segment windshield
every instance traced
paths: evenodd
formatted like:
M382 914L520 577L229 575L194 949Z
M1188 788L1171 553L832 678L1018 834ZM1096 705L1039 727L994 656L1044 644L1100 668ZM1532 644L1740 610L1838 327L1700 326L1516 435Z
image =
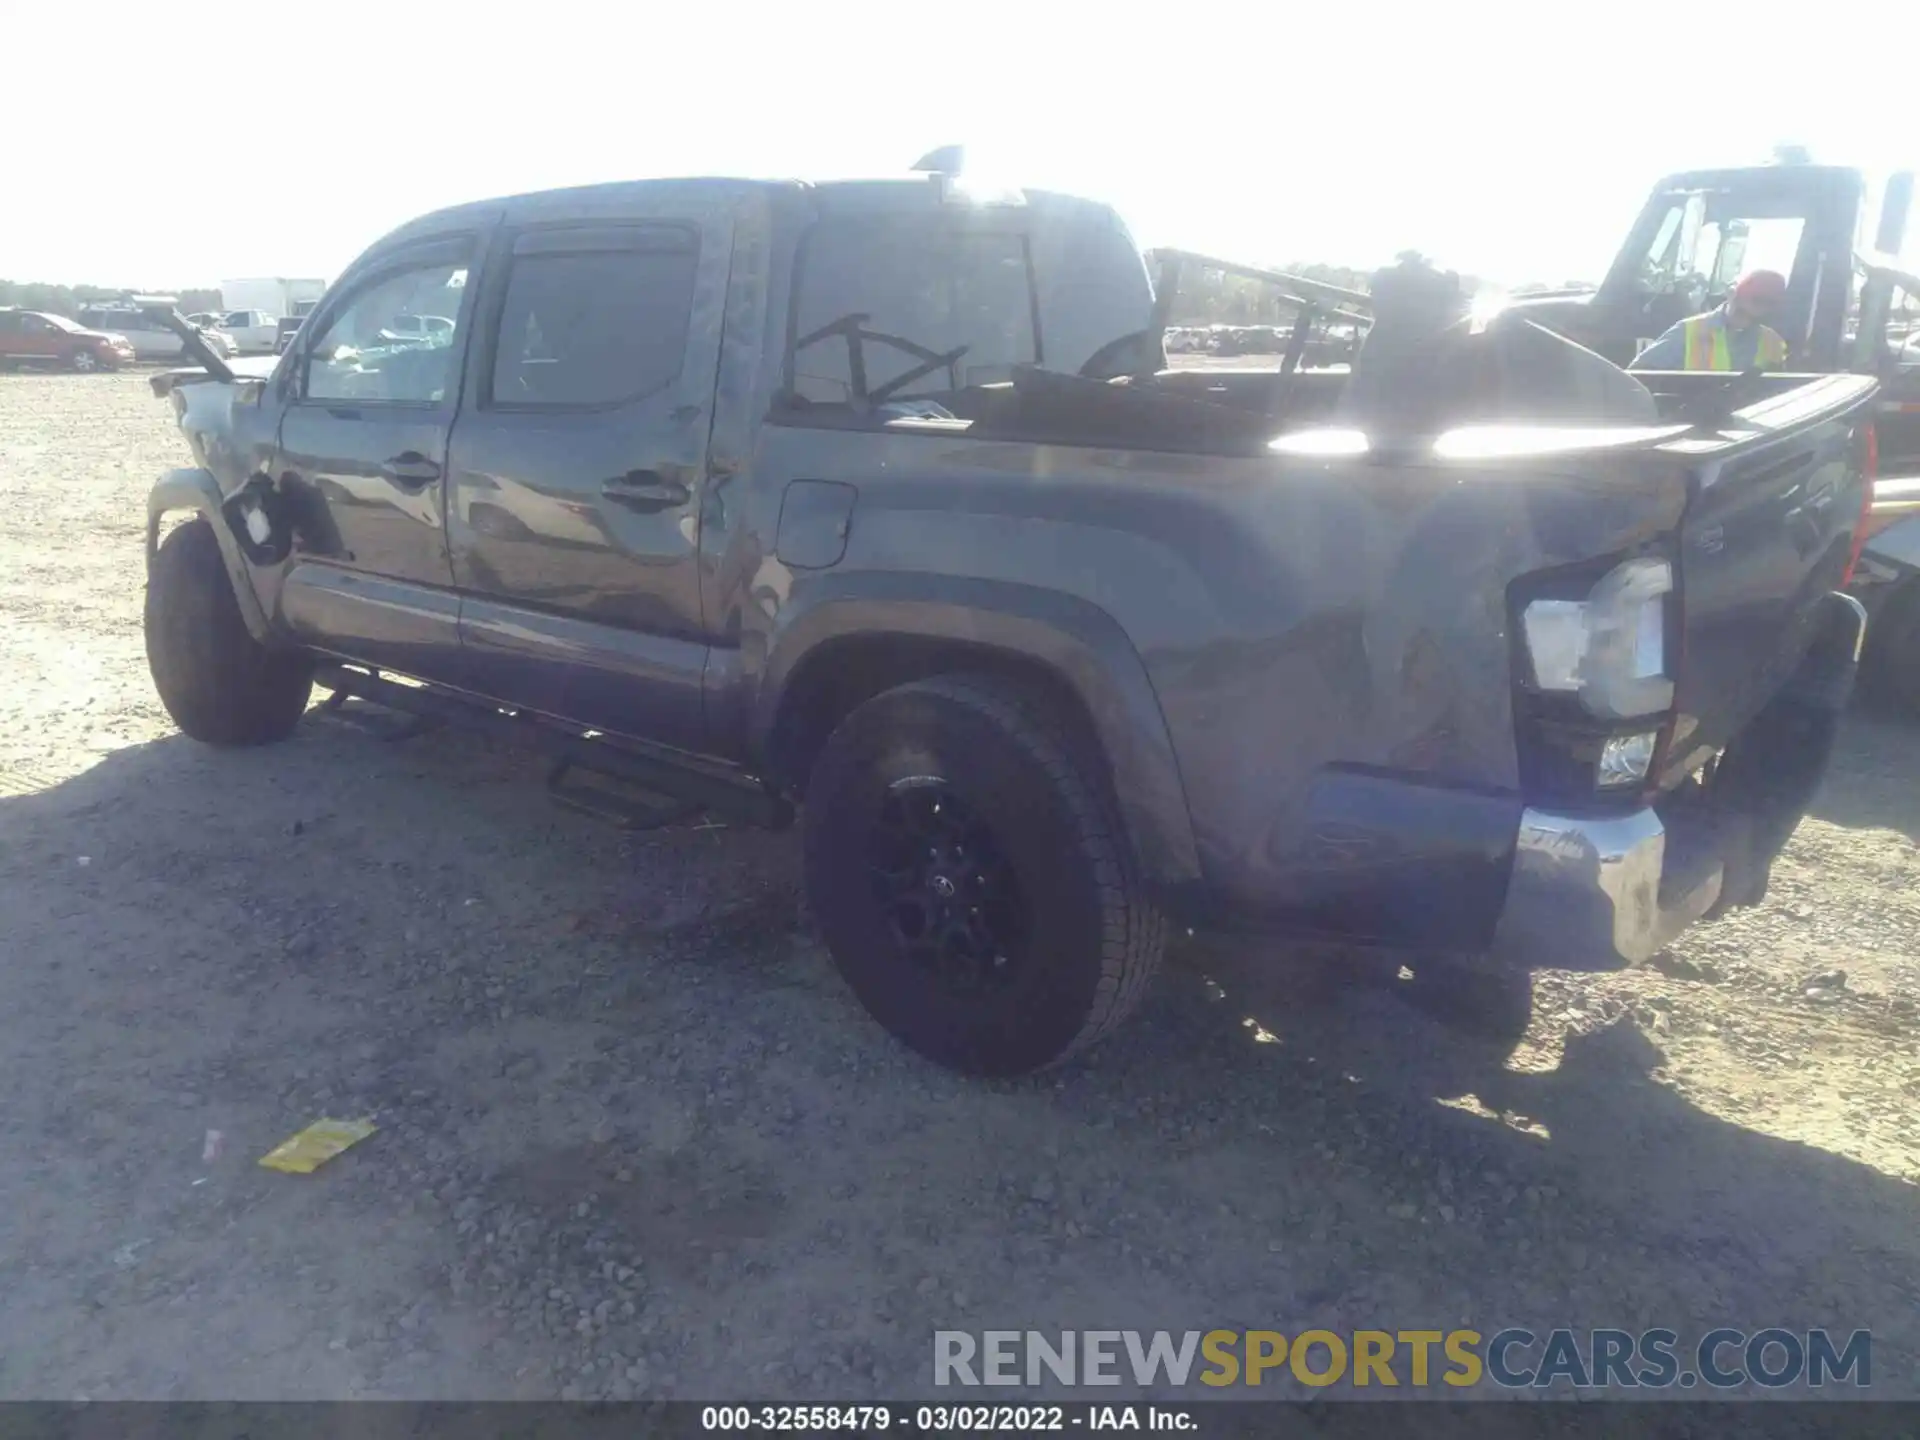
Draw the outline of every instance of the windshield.
M1671 197L1643 261L1640 278L1643 288L1656 294L1687 290L1708 298L1722 295L1742 274L1755 269L1768 269L1792 276L1807 223L1806 216L1746 212L1764 208L1738 204L1739 197L1696 192Z
M1011 378L1015 367L1040 363L1033 267L1026 236L1015 231L963 226L944 215L879 221L867 216L823 219L809 234L798 274L788 399L811 405L862 405L940 396Z
M56 328L68 332L76 332L83 328L67 318L56 314L45 314L41 317Z

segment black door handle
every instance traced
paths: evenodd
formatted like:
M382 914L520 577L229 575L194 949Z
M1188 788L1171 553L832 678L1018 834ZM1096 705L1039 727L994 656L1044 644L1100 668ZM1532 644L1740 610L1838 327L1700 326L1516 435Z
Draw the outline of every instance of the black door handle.
M686 503L692 494L683 483L665 480L657 471L637 470L603 483L600 491L604 497L627 508L643 512L658 511Z
M409 451L388 459L380 467L382 476L407 489L420 489L438 480L441 473L439 465L416 452Z

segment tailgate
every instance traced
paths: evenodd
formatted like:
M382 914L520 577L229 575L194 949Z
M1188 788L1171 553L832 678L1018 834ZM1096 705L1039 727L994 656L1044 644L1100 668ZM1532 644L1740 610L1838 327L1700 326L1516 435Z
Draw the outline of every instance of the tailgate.
M1675 454L1696 456L1679 549L1680 642L1676 670L1675 726L1664 773L1669 783L1685 776L1742 730L1791 673L1811 642L1823 595L1841 586L1865 502L1866 432L1877 382L1868 377L1837 375L1820 378L1734 413L1716 441L1684 440L1667 447Z

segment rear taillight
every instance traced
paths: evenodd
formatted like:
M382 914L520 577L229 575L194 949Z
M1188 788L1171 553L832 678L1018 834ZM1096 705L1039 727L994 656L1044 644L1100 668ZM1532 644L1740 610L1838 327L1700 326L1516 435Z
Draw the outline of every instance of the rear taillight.
M1862 499L1846 564L1841 581L1843 588L1851 582L1870 531L1875 482L1877 476L1879 457L1876 426L1869 420L1862 427L1861 445Z
M1529 601L1521 611L1521 631L1534 683L1540 690L1573 694L1592 716L1607 721L1648 716L1664 711L1672 704L1673 686L1666 664L1667 600L1674 590L1673 566L1664 558L1643 555L1620 562L1579 599L1542 598Z
M1604 562L1519 580L1508 594L1515 618L1515 727L1522 789L1545 803L1589 804L1597 800L1629 803L1655 781L1671 723L1682 641L1676 568L1667 557L1650 554L1622 559L1603 571Z

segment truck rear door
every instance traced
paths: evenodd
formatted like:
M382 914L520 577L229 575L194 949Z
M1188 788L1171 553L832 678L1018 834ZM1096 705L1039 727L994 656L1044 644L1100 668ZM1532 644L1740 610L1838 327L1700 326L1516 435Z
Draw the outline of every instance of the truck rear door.
M497 237L482 311L490 317L450 446L447 531L456 582L463 592L461 631L466 656L489 692L586 726L698 750L704 733L702 689L708 646L700 605L699 519L732 250L732 219L725 205L664 185L580 215L549 212L508 220Z

